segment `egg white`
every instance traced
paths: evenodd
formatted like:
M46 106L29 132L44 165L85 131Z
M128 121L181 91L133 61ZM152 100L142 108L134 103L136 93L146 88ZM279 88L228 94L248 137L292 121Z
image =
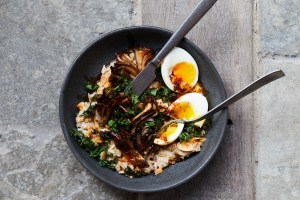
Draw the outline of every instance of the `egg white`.
M179 98L175 101L169 106L168 110L172 110L173 106L181 102L188 102L192 108L194 112L194 116L191 118L186 120L192 120L197 118L207 113L208 109L208 102L206 98L202 94L198 93L187 93ZM195 125L201 127L202 127L205 120L201 120L203 121L196 122Z
M188 52L181 48L177 47L176 47L166 56L161 65L161 71L162 77L165 83L170 89L174 91L174 86L170 79L170 76L172 72L172 69L175 65L179 63L186 62L190 63L194 66L196 73L193 81L191 84L191 85L193 88L196 84L198 80L199 72L197 64L193 58Z
M191 118L186 120L190 120L195 119L207 113L208 109L208 102L206 98L202 94L198 93L189 93L182 96L175 101L169 106L168 110L171 111L174 106L179 103L184 102L188 102L193 110L195 115ZM167 145L173 142L178 138L184 127L184 123L178 123L178 125L173 133L167 136L167 141L163 140L160 138L155 138L154 141L155 144L163 146L163 145ZM199 127L202 127L205 120L201 120L203 121L196 122L195 125Z

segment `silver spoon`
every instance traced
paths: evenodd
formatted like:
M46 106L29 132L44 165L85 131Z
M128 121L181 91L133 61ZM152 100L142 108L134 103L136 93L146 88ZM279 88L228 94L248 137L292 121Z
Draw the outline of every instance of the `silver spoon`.
M188 120L177 119L169 121L162 126L158 133L160 133L166 129L170 124L179 123L195 122L200 121L209 117L221 110L228 107L230 105L244 97L258 89L267 84L275 80L285 76L284 72L281 70L277 70L275 71L270 73L255 81L240 91L228 98L224 101L218 105L202 116L194 119Z

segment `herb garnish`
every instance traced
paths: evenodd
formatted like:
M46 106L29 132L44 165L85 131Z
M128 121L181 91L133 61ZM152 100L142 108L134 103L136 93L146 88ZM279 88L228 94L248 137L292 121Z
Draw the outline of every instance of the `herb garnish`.
M100 166L105 167L111 169L115 169L115 165L117 164L117 160L107 161L109 160L100 160L99 162Z
M188 140L191 138L196 137L204 137L203 133L202 135L203 129L203 128L196 127L192 122L191 124L189 124L185 127L184 128L182 132L180 134L178 138L180 142Z
M138 178L143 176L144 175L149 175L147 173L139 171L135 172L129 167L128 167L124 170L125 174L125 175L135 177L133 178Z
M73 136L79 145L83 147L86 151L90 152L90 151L94 150L95 146L95 144L88 138L83 134L83 132L76 129L73 129L71 132Z
M99 87L99 85L90 83L91 82L87 82L85 86L86 89L92 91L96 91Z
M94 150L90 151L90 156L94 158L99 157L101 153L102 152L107 150L107 143L103 143L101 147L96 147Z

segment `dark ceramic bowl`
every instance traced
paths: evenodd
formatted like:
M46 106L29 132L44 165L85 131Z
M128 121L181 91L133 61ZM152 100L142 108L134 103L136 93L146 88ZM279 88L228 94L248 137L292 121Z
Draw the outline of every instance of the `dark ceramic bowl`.
M151 192L169 189L179 185L185 182L203 170L204 168L212 158L219 146L226 128L227 122L227 110L224 110L213 117L212 125L207 135L207 139L202 147L201 152L194 154L184 161L165 168L163 173L156 176L152 174L141 178L131 179L114 171L100 166L96 160L91 158L76 142L70 133L75 126L75 114L77 111L76 106L79 101L77 97L81 94L85 94L84 86L86 82L85 77L92 77L98 75L102 66L109 63L114 57L115 53L134 46L143 46L159 50L167 41L173 32L161 28L153 27L129 27L110 32L103 35L85 48L79 55L73 63L68 72L62 87L59 104L59 112L62 129L66 140L72 152L82 165L94 175L102 181L112 186L123 190L135 192ZM199 67L200 75L200 79L209 93L211 100L211 107L215 106L226 98L225 90L221 79L216 69L209 59L197 46L187 39L183 39L178 46L188 51L196 61Z

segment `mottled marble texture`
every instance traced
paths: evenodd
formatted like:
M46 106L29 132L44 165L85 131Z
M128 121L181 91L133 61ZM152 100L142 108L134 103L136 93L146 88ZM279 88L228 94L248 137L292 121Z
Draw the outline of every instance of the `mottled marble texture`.
M278 69L282 69L287 76L258 91L255 95L255 126L254 130L255 134L255 170L256 195L257 199L300 199L300 136L299 132L300 128L300 119L299 115L300 111L298 104L300 101L300 92L298 84L300 80L300 59L263 59L258 70L258 74L263 74Z
M0 85L1 83L0 93L5 94L1 98L3 106L0 109L0 123L6 124L13 123L58 123L58 98L61 84L67 69L72 61L85 45L96 38L102 33L117 28L131 25L131 1L101 0L102 1L45 0L41 1L13 0L0 3L0 25L1 29L0 34L0 52L1 57L0 62Z
M111 0L96 1L92 0L83 1L77 0L5 0L0 2L0 100L1 104L0 115L0 199L132 199L135 195L115 190L97 180L82 167L70 151L62 135L58 115L58 100L61 84L68 68L73 60L83 47L103 33L113 29L131 25L132 9L132 2L128 0L123 1Z
M53 125L20 125L8 126L0 125L0 139L1 151L0 158L1 162L0 175L0 199L72 199L83 199L80 197L85 197L85 199L130 199L134 197L134 194L127 193L113 189L105 184L97 180L83 168L80 164L74 157L70 151L63 137L59 126L53 127Z
M259 21L261 30L261 53L264 57L264 55L272 55L270 56L278 55L290 57L294 57L299 56L300 52L300 13L300 0L260 0L258 6L259 4L259 10L258 14L260 15Z

